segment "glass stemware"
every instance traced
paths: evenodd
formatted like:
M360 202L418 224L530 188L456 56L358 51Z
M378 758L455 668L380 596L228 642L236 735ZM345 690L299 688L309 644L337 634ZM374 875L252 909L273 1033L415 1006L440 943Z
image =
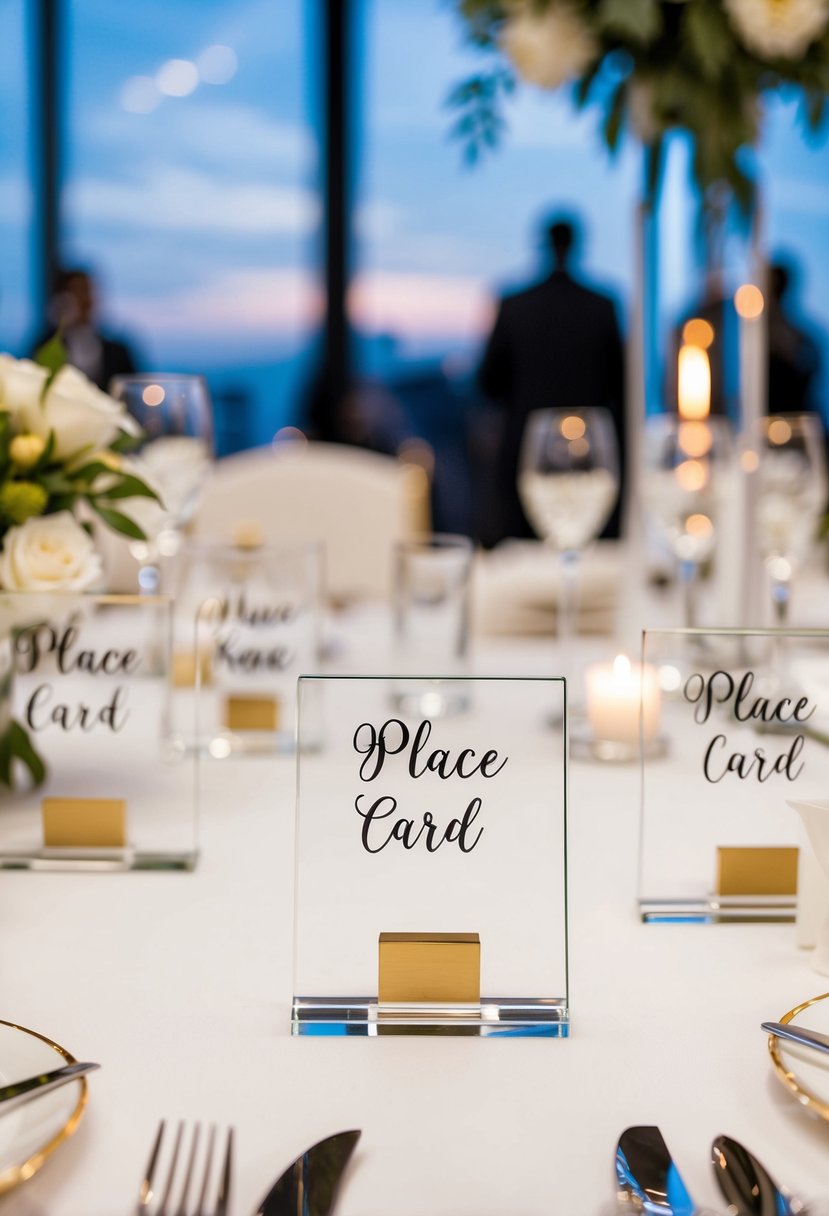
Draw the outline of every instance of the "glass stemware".
M683 623L687 628L696 625L696 584L700 567L714 552L718 525L733 449L729 425L723 417L692 420L668 414L651 416L646 423L644 452L643 501L647 516L675 560L683 595Z
M619 493L619 457L615 428L609 412L600 406L575 410L541 409L530 414L525 430L519 463L518 492L525 512L535 531L558 552L561 572L561 586L557 613L561 669L569 666L575 627L580 557L586 546L598 536L611 514Z
M171 557L178 551L181 530L193 516L197 505L200 486L213 454L213 426L211 400L205 380L202 376L167 373L153 373L144 375L116 377L109 388L113 396L122 401L144 430L144 441L137 455L129 458L128 464L156 490L163 506L148 499L133 501L130 513L148 537L147 541L132 541L129 548L140 565L139 586L143 593L154 594L160 587L160 557Z
M808 554L815 540L818 522L826 507L827 475L823 430L819 417L814 414L772 415L759 420L755 443L757 489L757 538L769 577L775 625L784 627L788 620L792 581L796 571Z

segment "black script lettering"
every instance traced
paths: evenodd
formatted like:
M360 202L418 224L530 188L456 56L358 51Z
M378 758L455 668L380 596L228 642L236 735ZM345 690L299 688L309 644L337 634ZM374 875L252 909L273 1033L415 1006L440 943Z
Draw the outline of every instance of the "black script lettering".
M272 626L289 623L298 615L296 606L288 602L270 605L264 604L250 605L243 590L238 596L235 609L236 618L243 624L252 627Z
M454 759L448 749L436 748L426 752L426 745L432 731L432 722L424 719L419 725L412 740L408 761L408 771L411 778L418 779L428 772L434 772L443 780L456 776L461 779L467 779L478 774L485 778L493 778L503 769L509 758L501 760L496 750L487 750L479 760L473 748L462 749ZM354 749L365 757L359 770L362 781L371 781L381 772L387 755L397 755L409 745L410 735L408 727L398 719L390 719L385 722L379 731L370 723L362 723L355 732L353 740Z
M757 747L750 757L747 753L733 752L729 756L719 775L715 775L716 753L725 751L727 747L727 737L719 733L711 741L706 751L703 766L704 774L709 783L719 783L730 773L734 773L740 781L747 779L753 775L759 783L763 783L771 778L775 773L784 775L790 782L796 780L805 766L805 761L795 768L795 763L803 750L805 739L802 735L796 736L787 752L782 753L773 759L767 756L763 748Z
M21 670L25 673L35 671L44 654L55 653L59 673L64 674L80 671L93 675L103 674L108 675L133 674L140 665L140 657L135 650L108 649L100 654L92 649L77 649L78 630L73 626L69 626L60 633L50 626L42 625L33 629L25 630L18 634L15 645L16 655L26 661Z
M699 724L704 724L708 719L712 710L714 702L723 703L727 701L734 692L734 681L727 671L717 670L707 680L699 673L695 673L688 677L683 690L683 694L688 701L696 705L694 716L695 721ZM720 685L725 685L721 695L714 696L718 680Z
M221 637L218 643L214 657L214 665L225 664L229 670L253 673L260 671L279 672L286 670L294 662L295 652L286 645L275 646L269 649L262 649L244 646L238 631L230 630Z
M396 755L407 745L409 738L409 731L405 724L398 719L391 719L386 721L378 732L372 723L364 723L357 727L353 739L354 750L365 757L359 768L360 779L367 782L375 779L381 771L387 755ZM395 744L393 740L398 729L400 734L399 741ZM373 768L369 767L372 760L374 760Z
M487 751L481 759L473 763L476 753L472 748L463 749L455 760L451 760L451 754L446 749L436 749L430 752L423 763L423 767L418 772L417 763L433 728L430 721L425 720L420 723L414 738L409 760L409 773L412 778L418 778L428 771L435 771L441 779L447 779L455 775L464 780L479 772L483 777L494 777L507 764L507 756L494 771L489 771L491 764L498 760L497 751Z
M743 722L758 718L764 722L778 721L784 724L793 718L800 722L807 721L812 715L816 707L812 707L807 714L803 712L808 705L808 698L803 697L798 700L793 711L791 698L782 698L773 703L765 696L756 697L747 704L754 681L754 673L748 670L741 680L735 696L734 713L738 721Z
M129 710L126 706L126 690L121 686L117 687L109 701L97 710L79 701L74 707L63 703L53 703L54 689L50 684L41 684L30 696L25 712L26 721L30 729L37 732L55 725L68 732L77 728L87 733L100 724L117 733L123 729L129 717Z
M476 847L483 833L484 828L480 827L473 839L467 838L482 806L481 798L474 798L469 804L460 819L452 818L442 832L435 823L432 813L427 811L423 813L420 825L416 828L415 820L401 816L394 821L390 828L385 824L385 836L373 841L370 836L372 827L376 822L388 819L397 811L397 799L388 795L381 796L365 809L361 809L361 803L367 796L361 793L355 800L355 808L364 821L361 834L362 843L367 852L375 854L380 852L395 840L400 842L406 850L411 850L423 837L426 849L434 854L444 843L456 843L462 852L469 853Z

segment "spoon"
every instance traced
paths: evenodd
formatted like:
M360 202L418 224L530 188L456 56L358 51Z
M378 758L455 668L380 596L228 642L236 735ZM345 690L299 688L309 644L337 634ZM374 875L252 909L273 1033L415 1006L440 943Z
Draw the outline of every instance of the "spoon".
M738 1216L807 1216L807 1209L802 1202L778 1186L758 1159L738 1142L726 1136L718 1136L712 1144L712 1162L720 1189L729 1206L729 1211Z

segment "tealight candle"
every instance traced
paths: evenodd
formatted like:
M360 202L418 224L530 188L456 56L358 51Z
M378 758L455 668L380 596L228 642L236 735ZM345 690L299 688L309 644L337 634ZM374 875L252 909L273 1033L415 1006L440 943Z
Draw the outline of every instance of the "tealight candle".
M643 740L646 745L656 739L660 723L660 693L656 668L632 663L625 655L618 655L612 664L594 664L588 667L586 673L587 709L589 720L596 740L621 743L636 747L639 741L640 701L642 709Z

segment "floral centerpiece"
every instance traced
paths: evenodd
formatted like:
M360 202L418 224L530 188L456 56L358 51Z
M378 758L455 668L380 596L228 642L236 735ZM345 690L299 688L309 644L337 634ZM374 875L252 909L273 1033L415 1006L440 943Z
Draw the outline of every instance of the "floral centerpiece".
M59 341L53 340L42 350L40 363L0 354L0 592L81 592L102 588L103 567L94 542L94 519L132 539L145 539L141 526L120 508L122 501L158 497L145 481L123 465L120 453L140 440L141 430L124 408L67 363ZM23 727L6 716L0 736L0 783L12 784L14 759L20 759L37 782L46 772ZM12 597L7 597L0 612L0 639L8 640L12 627L21 625ZM4 664L2 693L13 675L9 662Z
M705 195L725 185L745 212L751 209L754 185L742 151L757 142L761 113L758 102L763 93L789 84L802 90L804 119L812 129L822 124L829 85L829 0L459 0L458 6L472 40L491 58L491 66L458 86L451 99L460 112L456 129L473 156L496 141L503 123L501 101L519 79L550 91L571 84L577 105L596 104L602 111L602 135L609 149L615 149L626 126L658 153L663 136L671 129L685 129L694 139L694 174ZM651 159L652 190L660 167L658 154Z

